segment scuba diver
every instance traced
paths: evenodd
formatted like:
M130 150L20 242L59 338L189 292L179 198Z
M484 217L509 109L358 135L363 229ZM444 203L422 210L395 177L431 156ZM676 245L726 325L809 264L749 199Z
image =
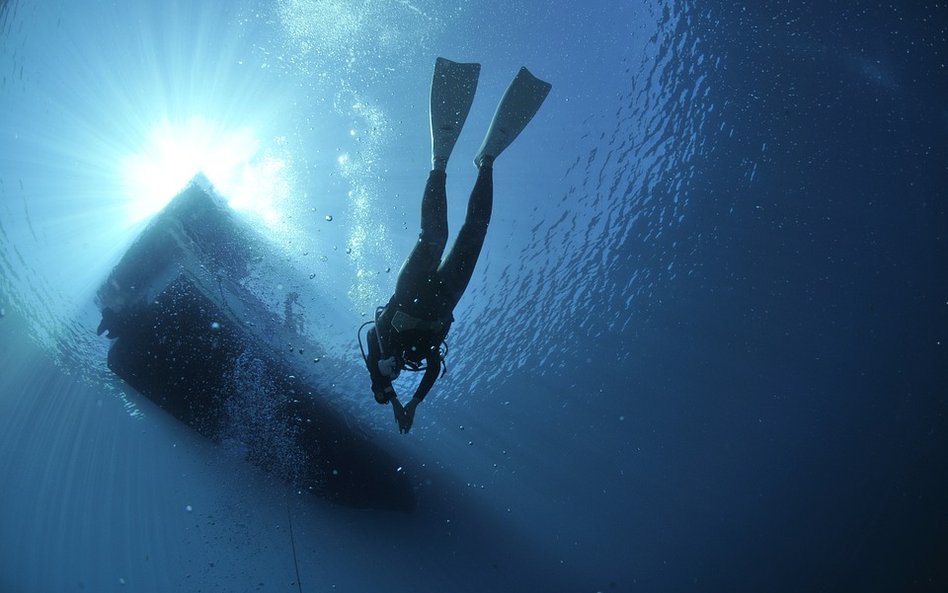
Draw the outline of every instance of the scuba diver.
M506 91L498 107L482 145L474 159L479 174L468 202L466 218L450 251L442 258L448 238L446 184L446 165L472 105L481 64L464 64L437 58L430 95L430 120L432 144L432 169L428 177L421 204L421 231L417 242L400 270L393 295L386 305L379 308L367 334L368 353L362 352L370 377L373 394L379 405L391 403L400 433L407 433L412 426L416 410L441 374L447 349L444 341L453 320L453 311L470 281L485 238L492 211L493 191L492 168L495 159L520 134L536 113L551 89L551 85L534 77L525 67L521 69ZM424 376L410 401L404 405L400 403L392 383L403 370L424 372Z

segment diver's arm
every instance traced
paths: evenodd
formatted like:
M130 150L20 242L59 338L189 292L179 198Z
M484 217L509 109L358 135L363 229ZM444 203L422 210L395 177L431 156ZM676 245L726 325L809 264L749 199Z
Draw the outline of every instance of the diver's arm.
M366 360L366 365L372 381L373 387L377 384L381 384L384 379L379 369L378 364L381 357L381 350L379 344L376 328L372 327L367 331L367 338L368 354Z
M390 378L384 376L379 369L379 362L381 358L381 350L379 344L376 328L372 327L367 331L368 351L368 355L366 359L366 363L367 369L370 375L373 394L379 403L385 403L387 400L396 396L392 383Z
M416 401L416 405L422 401L433 386L439 375L441 368L441 358L436 352L428 356L426 363L426 368L425 373L411 401Z
M428 393L438 377L441 366L441 360L439 355L434 353L428 356L426 363L426 371L419 386L411 400L403 407L400 413L396 410L396 418L401 433L408 433L413 424L416 409L418 405ZM398 401L393 399L393 403Z

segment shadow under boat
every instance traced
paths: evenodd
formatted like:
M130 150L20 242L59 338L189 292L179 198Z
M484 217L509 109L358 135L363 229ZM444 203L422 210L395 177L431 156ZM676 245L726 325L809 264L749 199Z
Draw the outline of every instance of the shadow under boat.
M108 353L108 367L138 392L209 439L240 450L248 460L273 475L339 504L353 507L411 511L417 503L408 477L399 469L401 464L333 404L323 380L297 354L305 349L308 358L319 355L318 345L304 343L288 317L269 310L251 286L256 268L278 266L280 258L247 223L235 215L200 175L147 225L97 292L97 303L103 317L98 331L113 340Z

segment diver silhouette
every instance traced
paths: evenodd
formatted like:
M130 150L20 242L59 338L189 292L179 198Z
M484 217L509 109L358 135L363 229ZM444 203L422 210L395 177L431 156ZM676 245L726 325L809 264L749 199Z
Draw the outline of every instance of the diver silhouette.
M428 177L421 203L421 231L417 242L399 272L394 293L386 305L379 308L367 334L368 354L363 348L363 355L371 380L371 387L377 403L392 405L399 432L406 433L411 429L418 404L423 400L443 371L447 347L444 341L453 321L453 311L469 283L484 242L492 211L494 159L519 135L536 113L551 89L551 85L534 77L525 67L521 69L506 91L496 111L484 141L474 160L478 175L468 202L466 218L450 251L443 258L448 236L446 184L446 166L472 104L480 70L480 64L464 64L437 58L431 87L430 118L432 145L432 169ZM424 376L410 401L402 406L392 383L402 371L424 371Z

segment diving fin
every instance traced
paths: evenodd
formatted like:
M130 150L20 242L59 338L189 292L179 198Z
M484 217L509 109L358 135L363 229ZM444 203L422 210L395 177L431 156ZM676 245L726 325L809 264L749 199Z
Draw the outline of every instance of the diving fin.
M474 160L475 166L480 166L485 156L492 160L508 147L523 130L535 115L553 86L533 76L524 66L518 73L507 89L498 107L484 141Z
M452 152L471 107L476 89L481 65L477 63L458 63L439 57L436 61L432 82L430 100L430 118L432 145L432 156L433 168L443 170Z

